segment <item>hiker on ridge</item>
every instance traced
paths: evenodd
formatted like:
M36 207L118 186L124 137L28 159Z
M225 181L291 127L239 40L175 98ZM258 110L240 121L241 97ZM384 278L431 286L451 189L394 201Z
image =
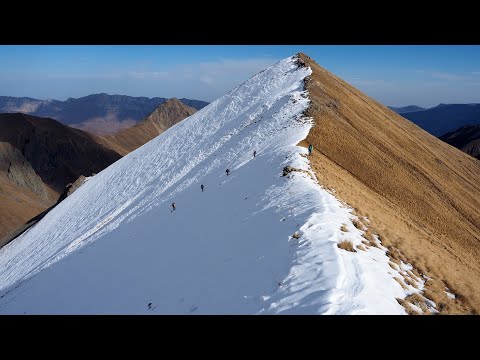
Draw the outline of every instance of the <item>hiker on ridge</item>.
M256 149L253 153L254 159L256 156Z
M174 201L171 206L172 206L172 213L176 208Z
M230 171L227 167L226 172L227 176L228 176Z
M311 143L308 148L309 155L308 153L309 157L310 156L313 150L313 146Z

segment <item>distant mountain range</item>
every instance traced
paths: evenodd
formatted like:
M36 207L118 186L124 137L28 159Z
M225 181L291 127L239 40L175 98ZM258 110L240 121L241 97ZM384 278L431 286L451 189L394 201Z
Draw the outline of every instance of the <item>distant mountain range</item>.
M408 105L410 106L400 107L388 107L399 114L410 113L408 112L422 111L427 109L425 108L414 105Z
M41 100L25 97L18 97L0 96L0 113L19 113L52 118L70 126L102 135L112 134L121 129L130 127L142 120L167 99L159 97L150 98L144 97L134 97L122 95L110 95L103 93L94 94L79 98L70 98L65 101L53 100ZM183 98L179 100L185 104L198 110L209 104L203 101Z
M400 114L431 134L474 157L480 158L480 104L439 104L438 106L427 109L418 106L412 105L404 107L388 107L392 110Z
M395 111L433 135L439 137L448 132L454 131L466 125L480 125L480 104L440 104L437 106L432 108L409 112L400 112L394 109L401 109L412 108L415 106L410 106L403 108L390 108Z
M469 125L458 129L452 132L447 133L441 136L440 139L455 147L476 158L480 160L480 125Z

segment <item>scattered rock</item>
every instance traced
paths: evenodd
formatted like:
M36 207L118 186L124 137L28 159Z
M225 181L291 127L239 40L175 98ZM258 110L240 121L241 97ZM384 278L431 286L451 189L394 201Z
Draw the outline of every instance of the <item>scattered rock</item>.
M47 198L47 191L41 178L37 174L28 161L27 162L20 151L12 146L10 143L4 142L0 142L0 171L6 170L7 179L21 188L26 189L43 198Z
M74 192L86 181L86 177L82 175L75 181L75 182L67 184L64 190L57 201L57 204L64 200L65 198L69 196Z
M297 58L295 62L296 65L300 68L302 68L306 66L306 64L303 59L299 58Z
M294 171L298 171L299 170L295 168L290 166L285 166L283 169L283 175L281 176L285 176Z

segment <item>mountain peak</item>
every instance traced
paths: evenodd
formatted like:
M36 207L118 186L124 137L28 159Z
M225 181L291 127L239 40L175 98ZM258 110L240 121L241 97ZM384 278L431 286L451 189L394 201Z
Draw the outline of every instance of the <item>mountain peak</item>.
M159 129L159 131L164 131L174 125L178 122L194 114L197 110L193 108L186 105L176 98L170 98L163 103L158 106L152 113L145 118L142 122L153 122Z
M179 99L174 97L175 98L170 98L166 100L161 104L157 107L162 107L162 106L166 107L171 106L186 106L186 105L182 103Z
M193 107L189 107L179 100L175 98L171 98L159 105L146 117L134 126L129 128L123 129L116 133L103 138L107 141L104 145L111 148L121 154L125 155L149 141L177 123L194 114L197 110Z

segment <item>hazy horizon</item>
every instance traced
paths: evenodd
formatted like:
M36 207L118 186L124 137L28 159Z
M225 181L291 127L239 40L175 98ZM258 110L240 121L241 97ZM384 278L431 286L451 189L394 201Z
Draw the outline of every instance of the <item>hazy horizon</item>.
M140 97L186 98L211 102L245 81L256 73L282 59L301 51L310 56L320 65L385 105L396 107L415 105L428 108L436 106L441 103L480 103L480 46L386 46L382 45L302 46L298 45L266 46L257 45L211 46L202 45L188 46L183 45L127 46L74 45L23 46L0 46L0 92L2 96L25 97L45 100L49 99L64 100L102 93Z
M399 108L407 107L412 106L419 106L427 109L435 107L444 104L451 105L462 104L466 105L471 104L479 104L470 102L464 103L457 102L453 103L442 103L440 102L432 106L422 106L415 104L395 105L387 104L383 104L390 107ZM73 97L73 99L77 99L93 95L98 95L105 94L109 96L118 96L141 97L148 98L150 99L158 97L159 98L165 98L169 99L169 97L161 96L155 96L151 97L147 96L134 96L127 94L101 93L92 93L77 97ZM0 94L0 97L4 96L4 97L27 98L44 101L51 100L65 101L70 98L61 99L56 98L40 98L28 96L18 96L4 95ZM202 101L210 103L211 101L201 99L184 97L174 97L178 99L184 98L188 99Z

